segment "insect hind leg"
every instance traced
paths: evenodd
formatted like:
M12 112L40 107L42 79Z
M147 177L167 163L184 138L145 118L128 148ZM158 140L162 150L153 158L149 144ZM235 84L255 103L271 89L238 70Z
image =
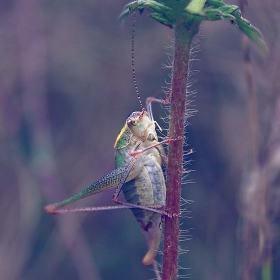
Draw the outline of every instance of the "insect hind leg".
M136 208L150 211L161 214L161 215L170 217L171 219L173 216L175 216L169 213L164 210L164 206L160 205L140 205L134 204L127 202L125 202L118 200L118 197L113 196L113 198L112 198L114 202L121 205L126 206L129 208Z

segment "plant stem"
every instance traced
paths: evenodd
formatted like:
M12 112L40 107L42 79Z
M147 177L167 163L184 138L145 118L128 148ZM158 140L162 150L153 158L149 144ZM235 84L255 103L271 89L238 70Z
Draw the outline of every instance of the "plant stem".
M173 64L172 83L172 91L170 109L169 138L171 139L175 139L179 137L184 137L184 132L186 116L187 86L190 48L192 39L198 30L198 26L194 28L194 26L188 29L186 22L182 21L175 26L175 47ZM167 174L167 178L166 182L167 186L167 193L166 208L169 213L178 214L180 213L181 180L183 169L182 165L183 155L183 144L184 140L179 140L169 144ZM178 280L178 253L179 231L179 216L172 218L166 218L165 229L163 267L163 271L162 280Z

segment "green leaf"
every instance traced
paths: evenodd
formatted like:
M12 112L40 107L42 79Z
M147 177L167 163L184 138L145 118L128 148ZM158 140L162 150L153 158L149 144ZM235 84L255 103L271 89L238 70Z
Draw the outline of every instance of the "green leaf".
M262 34L257 28L250 24L250 22L242 17L241 14L240 10L238 9L232 14L234 15L236 20L236 24L242 32L243 32L259 46L266 55L268 54L268 49L265 43L262 38Z
M161 14L157 13L154 13L150 14L150 17L154 19L160 23L171 28L173 27L173 23L172 25L169 19L169 21L167 20L163 17L162 16Z
M197 13L190 10L186 8L185 11L190 14L198 18L200 18L201 22L203 20L213 21L225 19L234 20L235 22L235 17L229 13L224 12L219 9L215 9L209 8L205 9L201 12Z
M119 17L120 21L121 20L128 15L133 12L138 11L142 12L144 8L154 12L150 16L154 19L163 24L167 26L173 26L178 18L183 15L185 7L190 0L165 0L159 1L144 0L140 1L135 1L131 2L124 7L124 10Z
M191 3L191 0L160 0L157 2L161 3L166 6L170 7L172 9L182 12L187 5L188 5L190 1Z
M267 54L268 50L266 45L262 39L262 34L257 28L250 24L250 22L242 17L240 10L238 6L225 4L222 0L207 0L202 11L198 12L188 8L189 5L191 7L196 5L190 5L188 4L192 2L189 0L160 0L156 1L148 0L140 0L131 2L125 6L123 11L119 18L121 20L132 12L139 11L141 14L144 9L146 9L152 12L150 15L153 19L166 26L173 27L179 18L184 18L187 26L191 29L195 29L201 22L206 20L211 21L221 20L225 19L234 21L241 31L243 32L251 39ZM202 6L204 2L200 2Z
M207 0L205 4L206 7L218 8L225 5L225 3L223 1L219 0Z
M220 10L222 14L223 15L221 19L226 19L233 20L236 24L239 29L243 32L260 47L265 54L269 53L268 52L268 49L265 43L262 38L262 34L261 33L257 28L250 24L250 22L242 17L241 12L238 6L232 5L226 5L223 1L217 0L207 0L206 5L207 6L212 8L209 9L215 8ZM206 13L207 8L202 12ZM212 20L210 16L208 20Z
M232 5L225 5L227 4L224 5L219 7L219 10L224 14L231 14L235 12L235 11L239 9L238 6Z

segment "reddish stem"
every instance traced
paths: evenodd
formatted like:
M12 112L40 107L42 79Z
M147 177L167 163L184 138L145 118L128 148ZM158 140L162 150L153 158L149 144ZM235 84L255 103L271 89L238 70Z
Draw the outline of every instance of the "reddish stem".
M183 139L186 116L187 86L188 70L190 49L192 38L198 32L198 27L188 29L186 22L181 22L175 26L175 47L173 64L172 83L172 91L170 109L169 138L172 139ZM168 155L167 180L166 179L167 188L167 195L166 206L167 212L174 214L180 213L181 179L182 175L183 147L183 140L180 140L170 143ZM176 214L174 218L166 218L165 229L164 248L163 271L162 280L178 280L178 254L179 232L179 216Z

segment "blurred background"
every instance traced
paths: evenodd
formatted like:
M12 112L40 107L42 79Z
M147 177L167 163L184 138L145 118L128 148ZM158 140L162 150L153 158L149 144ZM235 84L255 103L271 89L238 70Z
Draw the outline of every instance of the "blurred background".
M0 0L0 130L0 278L5 280L100 279L151 279L155 277L151 267L142 266L141 261L146 251L146 245L139 226L129 210L87 213L78 213L52 216L45 213L44 206L72 195L100 177L114 169L114 142L128 115L139 108L133 84L131 65L131 16L120 24L117 18L127 1L67 0ZM180 255L180 265L186 269L180 272L195 280L256 279L269 274L269 266L272 267L273 277L261 279L280 279L279 235L280 175L280 100L279 96L280 78L280 2L276 0L265 1L253 0L245 8L245 17L262 32L270 51L266 59L253 43L249 42L251 62L244 63L244 39L236 26L228 21L204 22L194 45L195 57L190 67L197 73L190 78L194 81L191 108L198 111L190 120L186 130L189 147L195 149L189 169L194 170L186 179L193 182L182 186L183 199L194 201L188 207L190 217L182 220L183 226L193 238L180 244L187 253ZM173 31L149 18L148 13L137 17L135 48L135 61L138 87L143 101L148 96L165 97L162 89L169 80L170 69L161 67L168 59ZM73 207L111 205L112 190L73 203ZM168 114L160 105L154 104L154 114L156 121ZM250 117L250 108L259 114L254 118ZM255 92L257 107L249 93ZM239 4L233 0L227 4Z

